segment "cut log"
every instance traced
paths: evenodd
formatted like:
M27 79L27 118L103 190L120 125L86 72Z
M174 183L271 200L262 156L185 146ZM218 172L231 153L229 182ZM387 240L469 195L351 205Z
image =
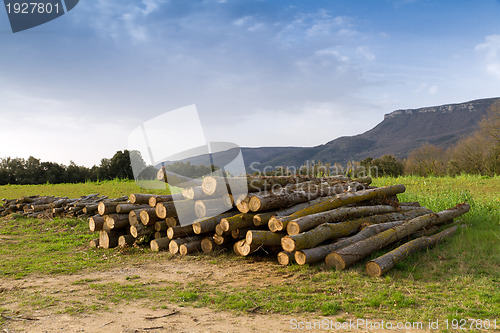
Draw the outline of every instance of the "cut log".
M169 252L173 254L177 254L179 251L179 247L180 245L192 242L200 241L205 237L201 236L192 236L194 237L180 238L171 240L169 244Z
M210 218L206 218L195 220L192 225L193 230L195 234L199 234L216 231L215 230L216 225L220 223L221 219L233 216L236 215L233 213L224 213Z
M238 241L234 243L233 247L233 251L236 255L243 256L242 251L242 249L245 243L245 239Z
M326 211L351 204L360 202L376 198L383 197L392 196L405 191L405 185L396 185L394 186L388 186L351 193L346 193L340 194L335 197L334 198L300 210L288 216L282 217L272 217L269 222L269 226L272 231L281 231L285 229L290 221L301 217Z
M427 214L410 220L399 226L389 229L362 241L350 245L334 252L327 256L326 260L330 260L326 265L334 266L338 269L344 269L355 262L384 247L413 233L423 228L449 220L459 216L469 211L470 207L467 203L463 203L454 207L438 213Z
M267 194L261 195L254 195L250 198L249 203L249 207L252 212L262 212L268 210L273 210L280 209L301 203L315 199L318 195L310 192L300 191L288 193L284 191L285 192L275 195L271 195Z
M239 198L236 202L236 207L239 212L244 213L248 213L250 210L249 201L251 197L246 195L242 198Z
M167 230L167 237L171 239L180 238L184 238L190 236L194 234L193 230L192 225L188 225L184 226L180 226L170 227Z
M358 207L342 207L321 213L313 214L298 218L289 222L287 226L287 233L290 235L297 235L305 232L325 223L337 222L342 220L366 216L382 214L394 212L397 208L390 206L360 206ZM345 233L341 236L347 236ZM356 228L360 227L356 224Z
M156 213L155 208L147 208L141 210L139 216L142 224L146 225L148 226L153 225L162 218L157 216Z
M202 183L201 188L202 186L202 191L207 195L220 197L224 195L231 193L224 177L207 176L203 179Z
M369 276L381 276L391 269L398 263L402 261L412 254L423 249L433 246L445 238L453 235L457 231L457 226L453 226L438 233L432 236L426 237L426 236L415 239L400 246L386 254L368 262L366 266L366 271Z
M194 186L201 186L202 181L198 179L194 179L177 174L167 170L163 167L158 170L157 175L157 179L161 181L167 182L169 185L184 188Z
M149 200L150 198L156 196L152 194L148 194L136 193L134 194L130 194L129 199L129 201L133 204L139 205L140 204L145 205L149 205Z
M160 195L152 196L149 200L148 202L150 207L156 207L157 204L161 202L167 202L177 200L183 200L183 198L182 194L177 193L177 194L164 195Z
M116 213L121 214L129 213L134 210L149 208L149 205L143 205L129 204L121 203L116 206Z
M295 252L295 261L300 265L313 263L321 261L331 253L336 250L359 241L370 237L378 233L393 227L403 224L406 220L401 220L397 221L392 221L369 226L353 236L340 240L330 244L302 250Z
M167 224L165 220L161 220L154 223L154 229L158 232L164 231L166 232L169 227L168 228Z
M98 212L101 216L109 214L116 213L116 206L120 203L116 202L100 202L98 206Z
M95 239L92 239L89 243L90 248L98 248L99 246L99 238Z
M156 231L154 234L154 239L164 238L167 237L168 239L167 232L165 231Z
M234 230L252 226L253 224L253 218L255 214L246 213L248 214L241 213L233 216L234 217L230 217L222 219L220 223L222 230L226 232Z
M267 212L263 213L260 213L255 215L253 219L253 222L255 226L267 225L271 217L276 216L276 212Z
M247 244L261 246L280 246L282 237L286 234L282 233L274 233L268 230L250 230L246 233L246 237L245 239Z
M282 251L277 254L277 259L279 264L284 266L288 265L292 263L294 258L294 253L284 252L286 251Z
M173 227L179 225L179 221L177 217L167 217L165 220L167 227Z
M201 250L201 240L198 241L181 244L179 247L179 251L180 255L186 255L190 253L196 252L200 252Z
M234 242L234 238L230 235L219 235L215 234L213 237L213 240L216 245L221 245L228 244Z
M84 214L90 215L98 212L98 204L88 204L90 205L86 205L82 210ZM58 208L63 208L61 207L55 207Z
M211 195L208 195L203 192L202 186L195 186L197 187L192 187L186 188L182 190L182 195L184 199L193 200L199 200L208 199L212 197Z
M90 218L89 219L89 230L93 232L103 230L104 225L105 221L103 217L100 215L96 215Z
M125 234L124 232L112 231L101 230L100 232L99 230L99 245L100 247L105 249L114 248L118 246L118 241L119 237Z
M228 235L231 233L229 232L225 232L222 227L220 223L216 225L215 229L215 233L216 235L220 235L221 236L225 234Z
M131 235L123 235L119 237L118 242L118 246L123 247L133 245L136 239L136 238Z
M152 251L157 252L161 250L165 250L169 248L170 240L169 238L165 237L166 238L155 239L150 242L150 247Z
M105 222L104 229L109 230L116 230L120 229L129 228L130 226L128 214L110 214L104 216Z
M151 235L155 232L153 226L146 226L142 224L138 224L138 225L130 227L130 233L133 237L138 238L143 236L147 236Z
M212 216L220 214L225 212L229 210L233 207L232 197L228 194L216 199L202 200L197 200L194 205L195 213L198 218L202 218L208 216Z
M129 213L129 224L132 226L136 226L143 223L140 220L140 216L139 216L142 209L138 209L140 210L134 210L130 212Z
M209 253L223 249L223 247L216 244L215 243L213 238L211 237L207 237L201 240L201 248L202 252L207 253Z
M249 244L245 241L240 245L239 252L240 252L242 256L247 256L257 251L262 246L255 244Z
M190 200L184 200L180 201L176 201L175 204L173 201L167 202L161 202L156 205L156 214L159 218L164 219L170 217L181 216L181 214L184 216L195 216L194 205L194 201Z
M246 233L251 229L249 228L244 228L242 229L235 229L230 232L231 237L235 240L239 240L245 238L246 238Z

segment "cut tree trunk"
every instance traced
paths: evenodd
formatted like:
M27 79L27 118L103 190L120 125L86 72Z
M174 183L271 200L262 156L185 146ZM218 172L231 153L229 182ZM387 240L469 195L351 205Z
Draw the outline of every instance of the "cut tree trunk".
M92 239L89 243L90 248L98 248L99 246L99 238L95 238L97 239Z
M179 201L175 201L175 204L173 201L167 202L161 202L156 205L156 215L160 218L164 219L168 217L185 216L195 216L194 205L194 201L190 200L183 200Z
M149 208L149 205L143 205L129 204L125 204L121 203L116 206L116 213L121 214L129 213L134 210L141 209Z
M131 235L123 235L119 237L118 242L118 246L123 247L133 245L136 239Z
M282 251L277 254L277 259L279 264L284 266L288 265L292 263L294 258L294 253L287 252L283 251Z
M182 195L184 199L193 200L199 200L208 199L212 197L211 195L208 195L203 192L202 186L195 186L197 187L192 187L186 188L182 190Z
M199 219L194 221L192 225L195 234L199 234L216 231L215 230L216 225L220 223L221 219L233 216L236 215L233 213L225 213L209 218Z
M166 237L164 238L156 239L151 241L150 243L150 247L152 251L157 252L161 250L164 250L169 248L169 245L171 240Z
M177 174L167 170L163 167L158 170L157 175L158 180L166 182L170 185L184 188L194 186L201 186L202 181L198 179L194 179Z
M342 207L321 213L313 214L298 218L289 222L287 226L287 233L290 235L296 235L312 229L322 224L341 221L347 219L360 217L394 212L396 208L389 206L361 206L357 207ZM356 228L360 226L357 224Z
M198 218L202 218L208 216L212 216L223 213L229 210L233 207L232 197L228 194L220 198L215 199L201 200L197 200L194 205L195 213Z
M166 222L167 227L173 227L179 225L179 221L177 217L169 217L165 219L165 224Z
M253 195L250 199L249 203L249 207L252 212L261 212L263 211L280 209L315 199L318 195L309 192L301 191L287 193L285 190L284 192L276 195L269 194L259 195Z
M130 226L128 215L129 214L110 214L104 216L105 222L104 229L109 230L115 230L129 228Z
M98 212L101 216L109 214L116 213L116 206L120 204L117 202L100 202L98 206Z
M288 216L282 217L272 217L269 222L269 226L272 231L280 231L284 230L289 222L297 218L330 210L343 206L376 198L383 197L392 196L405 191L405 185L396 185L394 186L388 186L351 193L340 194L335 197L334 198L300 210Z
M156 231L154 234L154 239L158 239L166 237L168 238L167 233L166 231Z
M190 253L196 252L200 252L201 250L201 241L203 240L198 240L200 241L191 242L179 245L179 251L180 255L186 255Z
M93 232L103 230L104 224L105 222L104 217L103 217L100 215L96 215L90 218L89 219L89 230Z
M268 230L250 230L246 232L246 237L245 239L247 244L255 245L260 246L280 246L282 237L284 236L284 233L274 233Z
M150 207L156 207L157 204L161 202L167 202L175 200L183 200L183 198L182 194L172 194L168 195L157 195L150 198L149 199L148 203Z
M201 242L201 248L202 252L207 253L209 253L223 249L224 247L215 244L214 239L211 237L205 237Z
M139 215L139 216L142 223L143 224L148 226L153 225L162 218L157 216L156 213L155 208L147 208L142 210L141 211Z
M163 231L167 232L166 231L169 227L168 228L167 224L165 220L162 220L155 222L154 227L155 230L159 232Z
M188 225L184 226L180 226L170 227L167 230L167 237L171 239L180 238L184 238L190 236L194 234L193 230L192 225Z
M234 230L252 226L253 224L253 218L255 214L251 214L247 213L247 214L242 213L236 215L232 217L222 219L220 223L220 225L223 231L226 232Z
M228 244L234 242L234 238L230 235L219 235L215 234L213 237L213 240L215 244L220 246L221 245Z
M171 240L169 244L169 252L173 254L177 254L179 251L179 247L180 245L192 242L200 241L205 237L201 236L192 236L194 237L180 238Z
M433 246L445 238L453 235L457 231L457 226L453 226L438 233L432 236L418 238L404 244L391 251L386 254L368 262L366 266L367 274L371 276L381 276L391 269L398 263L402 261L412 254L423 249Z
M147 236L151 235L155 232L153 226L146 226L142 224L138 224L138 225L130 227L130 233L133 237L138 238L142 236Z
M137 210L134 210L130 212L129 213L129 222L131 226L136 226L143 223L140 220L140 216L141 209Z
M150 198L156 196L151 194L150 194L134 193L136 194L131 194L129 197L129 201L133 204L140 205L138 204L148 205L149 207L149 200Z
M444 222L459 216L469 211L470 207L467 203L463 203L454 207L438 213L427 214L408 221L403 224L361 241L350 245L334 252L329 255L327 259L330 258L330 265L334 266L338 269L344 269L355 262L384 247L413 233L423 228Z
M221 197L222 196L230 193L229 187L226 183L226 181L224 177L205 176L207 177L203 178L202 185L202 189L205 194L211 196Z
M334 251L359 241L365 239L390 228L403 224L406 220L399 220L372 225L367 227L353 236L340 240L330 244L302 250L295 252L295 261L300 265L318 262L323 260L328 255Z
M102 248L106 249L110 248L114 248L118 246L118 241L119 237L125 234L124 232L112 231L101 230L100 232L99 230L99 246Z

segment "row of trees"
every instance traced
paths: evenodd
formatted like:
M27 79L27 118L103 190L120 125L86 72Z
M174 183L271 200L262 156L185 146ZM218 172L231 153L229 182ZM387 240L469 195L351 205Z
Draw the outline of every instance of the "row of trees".
M40 184L49 183L53 184L64 183L78 183L88 181L108 180L117 178L124 179L134 179L130 161L129 151L117 151L111 159L103 158L100 165L90 168L76 165L72 160L68 166L52 162L41 162L39 158L31 157L27 159L9 157L0 159L0 185L11 184Z

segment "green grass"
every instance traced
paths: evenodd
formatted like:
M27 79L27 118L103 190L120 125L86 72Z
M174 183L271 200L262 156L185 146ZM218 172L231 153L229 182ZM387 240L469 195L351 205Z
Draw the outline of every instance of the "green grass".
M274 266L277 273L289 276L280 283L264 286L250 282L244 287L233 287L220 282L209 286L201 277L198 283L184 282L143 283L139 275L130 275L124 282L100 283L98 279L84 278L73 283L76 287L89 288L93 298L88 305L77 301L65 302L63 294L29 296L27 290L0 294L0 304L7 304L11 297L26 296L23 306L38 309L56 308L65 313L72 314L106 310L108 305L139 301L154 307L163 302L173 302L182 306L207 307L244 313L251 311L278 313L304 313L329 316L340 315L337 320L342 321L351 318L373 318L391 320L424 321L439 319L481 318L493 320L499 317L500 307L500 177L482 177L463 176L454 178L432 178L410 177L375 179L374 185L406 184L407 192L399 196L402 201L416 201L436 211L446 209L464 201L470 202L471 211L464 216L461 223L468 225L450 239L432 248L413 255L380 278L370 278L363 272L366 260L344 271L327 270L323 265L293 265L286 267ZM172 260L169 253L153 253L146 249L87 249L87 241L96 236L88 232L87 221L72 219L56 219L52 221L19 218L0 221L0 278L33 278L39 275L56 275L115 268L131 265ZM50 192L55 189L48 185L38 186L35 193L73 196L96 192L112 196L130 194L130 182L107 182L102 185L82 184L92 189L76 193L73 185L60 186L60 193ZM215 267L228 263L255 261L256 268L265 259L245 258L224 254L219 256L205 255L184 258L187 264L199 260ZM35 192L15 192L11 186L0 187L0 193L10 193L9 197L17 197ZM95 190L99 185L108 188L108 192Z

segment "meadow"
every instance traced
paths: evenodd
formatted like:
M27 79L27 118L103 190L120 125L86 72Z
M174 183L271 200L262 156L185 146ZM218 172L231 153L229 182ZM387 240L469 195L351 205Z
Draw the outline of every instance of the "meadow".
M110 283L84 277L75 283L85 286L95 298L90 304L66 300L64 294L32 296L28 290L12 290L0 293L0 312L12 311L13 299L25 298L26 302L16 303L19 310L52 309L70 314L77 314L107 310L122 303L141 301L152 309L167 302L193 307L206 307L234 311L241 314L257 309L262 313L308 313L314 316L333 316L339 323L354 318L372 318L388 320L403 320L412 322L434 320L484 319L497 320L500 329L500 177L463 176L453 177L408 177L374 179L374 185L404 184L408 190L399 196L401 201L417 201L436 212L467 201L472 209L458 222L465 225L450 239L430 249L413 255L380 278L369 278L363 270L366 260L344 271L329 270L322 265L291 265L283 268L270 259L253 256L246 258L236 257L226 252L218 254L199 254L180 259L165 252L153 253L148 248L112 249L88 249L87 242L96 236L88 231L87 221L75 219L58 219L46 221L18 217L0 220L0 277L5 281L28 280L40 277L90 273L148 264L174 262L184 267L200 265L216 270L240 265L262 273L261 279L241 277L244 285L217 283L208 285L203 275L197 279L171 282L158 280L145 284L141 275L131 275L125 280ZM0 197L12 198L36 194L74 197L91 193L98 193L112 197L147 191L138 189L134 182L117 180L97 183L50 185L0 186ZM275 275L282 278L265 280Z

